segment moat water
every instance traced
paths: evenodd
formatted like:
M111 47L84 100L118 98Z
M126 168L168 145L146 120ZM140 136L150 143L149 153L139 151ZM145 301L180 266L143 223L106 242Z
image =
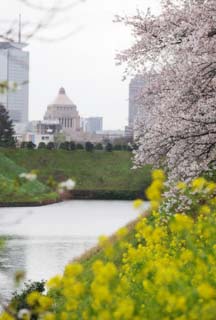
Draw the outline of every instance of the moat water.
M97 240L100 235L109 235L113 233L118 229L137 217L141 212L134 210L131 201L70 201L49 206L30 208L0 208L0 235L6 235L11 237L6 242L4 248L0 250L0 295L6 300L10 298L11 294L15 289L13 281L13 278L16 271L25 271L27 280L35 281L46 280L55 275L63 272L65 265L74 258L80 255L97 243ZM145 206L148 207L148 202Z

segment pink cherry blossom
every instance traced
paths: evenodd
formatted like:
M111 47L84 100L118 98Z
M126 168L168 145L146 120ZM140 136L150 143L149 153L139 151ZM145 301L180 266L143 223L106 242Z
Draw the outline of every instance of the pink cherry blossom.
M216 5L215 0L163 0L162 5L162 13L155 17L150 11L146 12L137 11L137 15L130 17L117 17L117 21L124 23L132 29L135 40L133 46L116 56L120 62L127 64L126 72L130 74L144 74L148 80L140 98L141 105L137 119L135 136L139 147L135 154L135 162L137 166L150 163L156 166L166 165L171 179L188 179L208 170L210 165L215 161L216 157L216 21Z

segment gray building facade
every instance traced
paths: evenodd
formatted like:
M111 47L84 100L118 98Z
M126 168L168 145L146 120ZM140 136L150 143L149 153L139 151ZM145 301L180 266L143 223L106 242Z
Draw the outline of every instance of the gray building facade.
M85 119L85 126L84 131L90 133L96 133L98 131L102 131L103 129L103 118L101 117L90 117Z
M23 50L27 45L23 43L13 42L0 42L0 82L7 82L9 87L6 91L0 94L0 103L4 105L9 112L10 117L14 123L28 123L29 103L29 52ZM11 88L15 85L18 87L15 89Z
M136 119L141 102L142 92L145 85L146 81L145 77L140 75L136 75L131 81L129 87L129 114L128 127L132 129L133 129Z

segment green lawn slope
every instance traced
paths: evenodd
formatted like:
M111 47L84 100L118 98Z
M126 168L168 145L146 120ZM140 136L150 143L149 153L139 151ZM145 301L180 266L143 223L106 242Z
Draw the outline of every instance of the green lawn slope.
M82 151L46 150L8 149L4 149L2 152L20 166L24 167L29 171L33 169L39 170L39 178L42 182L46 182L51 175L56 181L62 181L68 178L73 178L76 182L76 190L81 191L100 191L106 193L108 191L112 199L112 192L124 193L130 198L136 197L138 194L143 195L144 191L151 181L151 171L149 166L135 170L131 170L132 166L131 153L122 151L109 152L99 151L90 152Z
M54 193L40 181L31 181L23 182L20 186L17 179L20 173L27 172L29 171L19 166L12 160L7 157L0 151L0 205L18 203L16 204L23 203L33 203L38 204L46 202L52 202L58 199L58 194Z

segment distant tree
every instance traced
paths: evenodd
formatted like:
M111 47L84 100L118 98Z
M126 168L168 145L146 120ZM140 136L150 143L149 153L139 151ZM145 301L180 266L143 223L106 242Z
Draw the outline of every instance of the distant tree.
M59 149L65 150L65 142L61 142L59 145Z
M0 146L5 147L14 147L16 143L14 136L15 132L14 132L12 120L10 120L8 112L3 105L0 104Z
M76 145L74 141L70 141L69 146L70 144L70 149L71 151L76 150Z
M76 149L79 150L83 150L84 148L83 144L79 143L76 145Z
M47 149L50 150L54 150L55 148L55 144L53 142L49 142L47 145Z
M95 147L96 150L103 150L103 145L101 143L97 143Z
M106 151L108 152L112 152L113 150L113 145L111 143L107 143L106 147L105 148Z
M85 146L85 150L88 152L92 152L94 149L94 145L90 142L86 142Z
M117 144L113 146L113 149L117 151L121 151L122 149L122 145L121 144Z
M26 148L27 146L27 142L22 141L20 147L21 148Z
M70 142L66 141L65 144L65 150L69 151L70 149Z
M128 145L127 144L123 144L122 146L122 150L127 151L128 147Z
M57 144L57 148L59 148L61 143L65 142L66 140L65 134L62 132L58 133L55 133L54 136L54 142L56 146Z
M30 142L27 142L26 147L28 149L32 149L32 150L36 148L36 146L32 141L28 141Z
M132 152L133 150L133 145L129 144L127 146L127 151Z
M40 142L38 146L38 149L46 149L46 144L44 142Z
M60 144L59 149L65 150L69 151L70 149L70 143L66 141L61 143Z

